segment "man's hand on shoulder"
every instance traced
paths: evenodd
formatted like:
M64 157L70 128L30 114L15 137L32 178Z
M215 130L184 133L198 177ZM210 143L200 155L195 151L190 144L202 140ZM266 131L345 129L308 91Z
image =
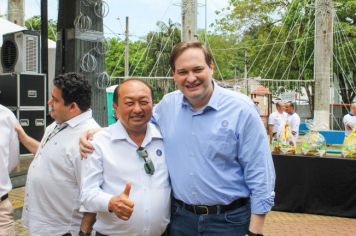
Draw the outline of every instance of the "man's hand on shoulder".
M127 183L125 187L125 190L119 195L112 198L111 199L108 206L109 211L115 213L116 216L121 219L126 221L131 217L133 210L134 206L134 202L128 198L131 190L131 183Z
M94 148L92 144L89 141L93 139L94 134L101 130L101 128L96 128L94 129L90 129L88 130L81 136L79 146L80 144L80 152L82 160L87 158L87 155L91 154L94 150Z

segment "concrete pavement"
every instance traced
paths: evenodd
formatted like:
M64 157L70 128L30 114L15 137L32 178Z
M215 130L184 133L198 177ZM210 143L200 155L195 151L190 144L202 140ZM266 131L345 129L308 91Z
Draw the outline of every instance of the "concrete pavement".
M356 236L356 219L343 218L337 217L303 214L280 212L272 211L274 212L269 213L265 223L264 235L269 236L336 236L340 235L347 236ZM10 199L15 209L15 213L18 217L23 204L24 188L18 188L10 191ZM20 220L16 220L16 236L27 236L28 234L26 229L22 227Z

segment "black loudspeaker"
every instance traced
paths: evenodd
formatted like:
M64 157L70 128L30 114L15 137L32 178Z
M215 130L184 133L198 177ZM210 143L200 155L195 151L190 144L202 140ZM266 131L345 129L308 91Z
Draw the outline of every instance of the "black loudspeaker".
M40 141L44 133L46 125L46 78L44 74L28 73L7 73L3 74L0 74L0 103L13 111L22 126L28 135ZM20 147L20 154L29 154L29 152L22 144Z
M17 118L27 134L31 137L39 141L41 141L43 135L45 130L46 125L45 112L45 107L43 107L42 110L33 110L29 108L25 108L17 110L16 112ZM28 154L29 152L21 143L20 148L20 154Z
M46 105L46 78L44 74L10 73L0 74L0 104L9 107L15 107L17 108L30 106L31 107L42 107Z

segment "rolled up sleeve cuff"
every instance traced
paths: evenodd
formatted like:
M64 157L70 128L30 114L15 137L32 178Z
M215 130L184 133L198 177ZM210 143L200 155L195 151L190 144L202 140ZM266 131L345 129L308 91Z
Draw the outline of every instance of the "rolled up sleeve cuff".
M114 196L113 195L106 193L102 192L99 194L95 194L96 196L92 198L93 197L87 196L89 197L84 197L83 202L83 206L82 204L81 211L84 207L84 211L82 212L109 212L108 206L109 204L110 199Z
M105 193L103 193L99 195L97 200L98 204L98 211L103 212L109 212L108 206L111 198L113 197L112 195Z
M270 197L262 199L263 198L257 198L251 197L251 213L254 214L265 214L272 210L273 205L274 207L275 192L272 192L270 196Z

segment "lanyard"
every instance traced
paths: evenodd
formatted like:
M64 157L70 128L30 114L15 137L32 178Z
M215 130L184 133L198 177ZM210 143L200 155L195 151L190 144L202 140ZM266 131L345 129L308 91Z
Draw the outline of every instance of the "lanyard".
M63 123L59 125L56 125L56 126L52 131L47 137L45 142L43 143L42 147L51 139L60 132L65 129L68 125L67 123Z

